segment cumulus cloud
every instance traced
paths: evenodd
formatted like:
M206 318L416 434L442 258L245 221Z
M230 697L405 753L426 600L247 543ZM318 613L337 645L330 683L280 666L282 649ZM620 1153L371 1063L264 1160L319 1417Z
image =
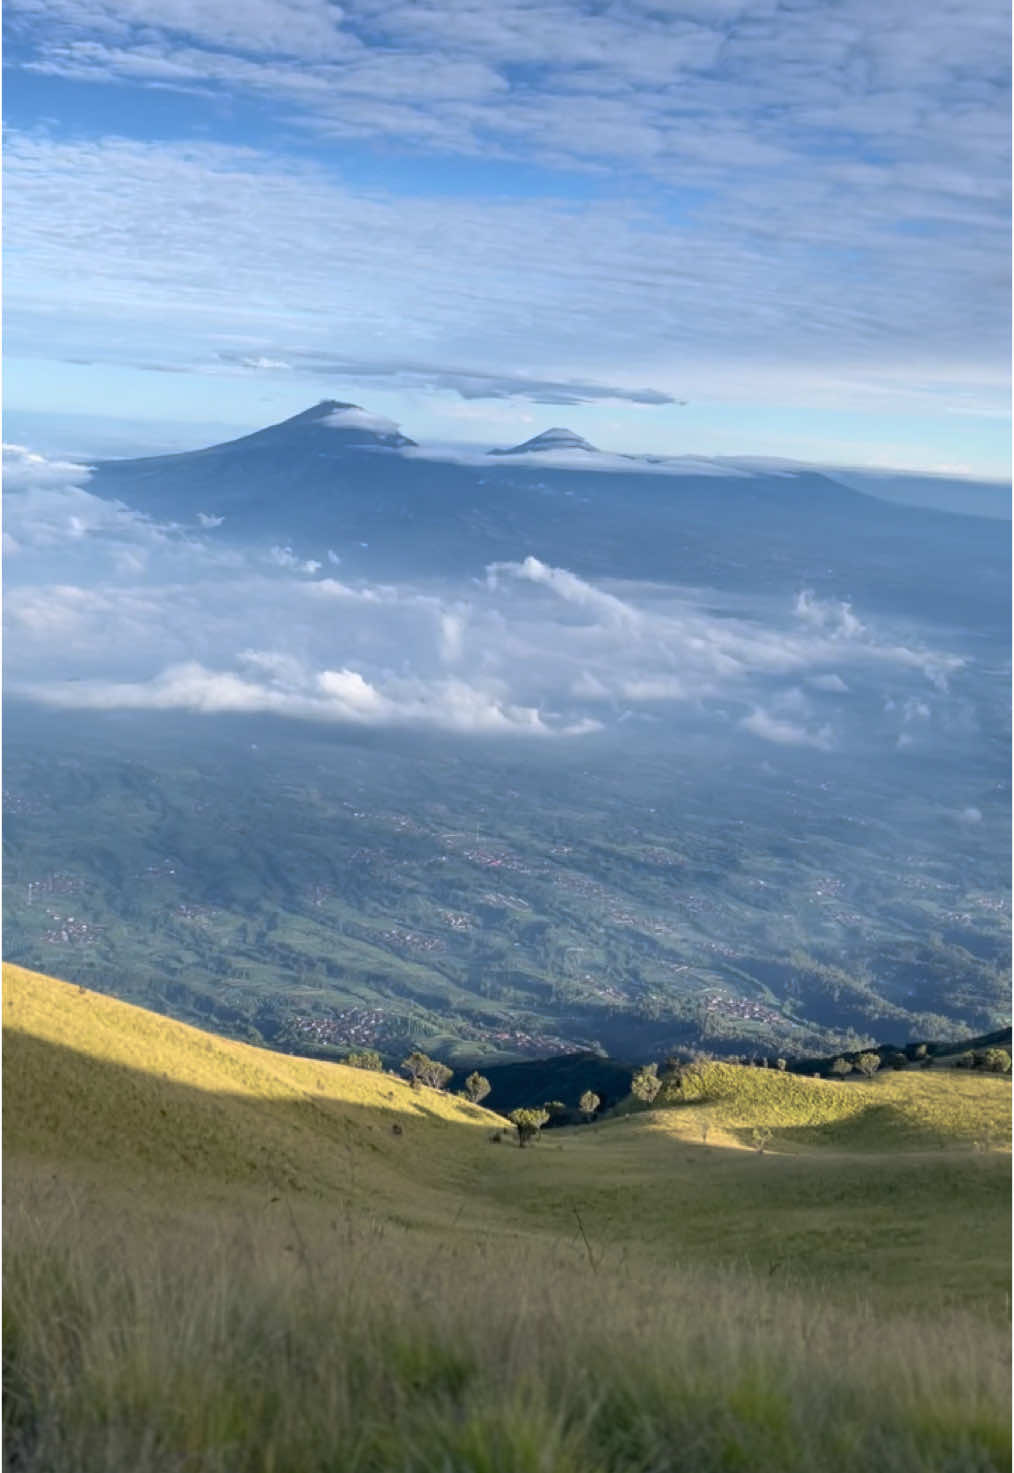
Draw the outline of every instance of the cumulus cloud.
M304 719L506 735L573 736L635 720L708 720L741 738L839 753L857 743L896 744L900 732L944 731L960 717L947 683L963 670L959 657L916 642L841 603L804 592L780 606L742 594L734 600L675 586L593 580L530 556L436 580L381 582L337 575L327 549L278 541L268 551L221 545L184 528L156 524L65 479L88 480L84 468L18 455L19 487L7 493L6 515L12 543L5 599L7 675L11 690L63 707L263 711ZM883 708L871 723L867 691L873 689Z
M487 581L490 587L495 588L500 577L508 576L546 587L563 601L588 610L610 625L622 628L631 628L639 622L638 612L616 596L600 589L565 569L548 566L532 555L519 562L503 562L491 564L487 570Z
M740 722L743 729L766 741L785 746L806 746L826 751L830 750L833 744L831 726L825 725L813 732L800 724L774 715L760 708L756 708Z
M273 653L246 651L240 662L261 676L260 680L190 662L168 668L145 682L85 681L24 686L22 693L50 706L82 709L189 710L200 714L267 713L285 717L363 726L416 727L470 735L579 736L598 729L598 723L587 718L566 724L549 724L536 708L516 705L463 681L391 680L387 689L380 689L358 671L346 668L311 671Z
M316 559L301 559L293 551L291 546L274 545L270 548L266 559L278 567L310 575L317 573L323 565Z

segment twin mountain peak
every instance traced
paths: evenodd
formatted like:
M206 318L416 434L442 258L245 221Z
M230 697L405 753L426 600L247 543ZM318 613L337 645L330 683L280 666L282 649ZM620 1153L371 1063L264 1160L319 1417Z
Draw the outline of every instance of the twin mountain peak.
M395 424L354 404L326 399L272 428L279 430L321 426L338 431L345 438L396 448L414 448L416 443L399 432ZM498 456L559 451L578 451L596 453L596 448L575 432L565 427L552 427L532 438L511 448L490 450L489 454Z

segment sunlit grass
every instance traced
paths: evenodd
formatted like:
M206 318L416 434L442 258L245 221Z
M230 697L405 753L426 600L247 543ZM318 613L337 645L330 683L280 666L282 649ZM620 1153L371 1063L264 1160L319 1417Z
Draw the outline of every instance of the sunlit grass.
M927 1071L844 1085L714 1065L688 1103L547 1135L529 1151L489 1139L504 1124L484 1109L385 1076L281 1056L211 1036L113 1000L11 968L5 972L7 1467L33 1473L585 1473L698 1473L738 1469L777 1473L873 1465L893 1473L980 1473L1009 1465L1006 1353L1009 1157L980 1145L1010 1103L1003 1081ZM746 1149L755 1128L772 1130L765 1151ZM870 1140L841 1137L863 1120Z

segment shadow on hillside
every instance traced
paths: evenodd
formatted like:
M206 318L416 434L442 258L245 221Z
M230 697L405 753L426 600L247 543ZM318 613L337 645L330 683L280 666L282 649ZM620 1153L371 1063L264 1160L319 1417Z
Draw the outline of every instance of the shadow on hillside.
M168 1175L197 1174L219 1181L311 1192L340 1192L376 1166L439 1187L442 1174L452 1174L455 1163L483 1148L498 1124L478 1109L472 1119L449 1119L429 1104L430 1091L379 1077L380 1087L390 1086L391 1100L375 1105L330 1098L311 1089L278 1099L203 1089L175 1081L166 1074L128 1067L15 1029L4 1029L4 1151L7 1158L23 1156L147 1170Z

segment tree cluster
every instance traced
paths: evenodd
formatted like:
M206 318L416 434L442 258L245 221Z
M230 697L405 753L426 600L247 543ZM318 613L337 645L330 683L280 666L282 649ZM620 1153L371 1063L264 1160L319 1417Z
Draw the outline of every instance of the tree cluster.
M433 1059L419 1050L415 1050L403 1061L401 1067L409 1076L413 1087L424 1085L436 1089L443 1089L453 1075L453 1070L439 1061Z
M353 1051L347 1054L343 1061L346 1065L375 1072L383 1070L383 1061L381 1055L376 1050L364 1050L360 1051Z
M1012 1064L1011 1055L1008 1051L997 1047L966 1051L956 1058L955 1067L966 1069L975 1069L995 1073L1007 1073L1011 1071Z

